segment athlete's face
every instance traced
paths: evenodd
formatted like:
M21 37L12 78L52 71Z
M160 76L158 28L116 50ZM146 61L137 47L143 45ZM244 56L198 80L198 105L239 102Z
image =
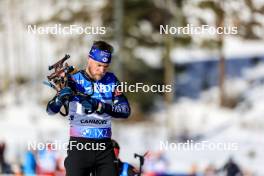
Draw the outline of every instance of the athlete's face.
M88 58L88 60L86 70L91 78L95 80L99 80L102 79L102 78L105 74L106 73L109 66L109 64L98 62L90 58Z

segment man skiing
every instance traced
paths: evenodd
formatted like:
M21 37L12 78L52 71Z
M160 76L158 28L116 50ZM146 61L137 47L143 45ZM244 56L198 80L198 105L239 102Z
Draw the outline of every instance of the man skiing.
M70 75L68 78L68 86L62 88L54 98L48 103L47 108L48 115L59 113L62 106L68 103L70 126L70 139L67 154L68 154L64 162L67 176L78 176L89 175L94 169L97 176L116 176L117 174L114 163L115 157L111 139L111 118L127 118L130 114L130 107L126 97L118 89L119 82L113 73L107 72L110 63L113 50L113 47L104 41L95 41L89 53L86 69L82 70ZM85 146L91 146L91 149L85 149L79 150L76 143ZM70 144L75 144L74 147Z

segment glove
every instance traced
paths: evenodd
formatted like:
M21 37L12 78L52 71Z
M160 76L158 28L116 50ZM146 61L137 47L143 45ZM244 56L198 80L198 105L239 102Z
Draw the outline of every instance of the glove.
M90 114L96 111L97 113L101 113L100 110L103 103L96 99L92 98L88 99L86 99L81 102L82 105L84 109L84 111L86 114Z
M52 115L58 113L60 111L62 104L61 100L60 102L55 96L53 99L49 101L47 105L46 112L50 115Z
M65 87L59 91L57 96L57 100L55 101L60 101L63 105L66 100L69 100L70 97L73 96L73 92L70 87Z

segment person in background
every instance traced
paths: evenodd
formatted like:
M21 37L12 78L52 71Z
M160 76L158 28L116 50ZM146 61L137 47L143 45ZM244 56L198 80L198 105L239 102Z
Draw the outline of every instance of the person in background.
M39 175L51 176L55 176L56 171L58 166L57 152L54 150L52 148L51 144L46 146L48 147L43 149L44 150L39 150L37 153L36 161L37 161L36 173Z
M6 144L4 142L0 142L0 173L3 174L13 174L11 167L5 160L4 153L5 155Z
M225 172L226 174L226 176L241 176L243 175L239 167L235 162L232 157L230 157L227 162L219 171L220 172Z
M169 165L169 163L165 155L162 151L157 151L159 152L148 152L148 156L147 154L144 167L144 171L149 175L147 176L166 175L167 170Z
M204 176L216 176L217 175L215 166L213 164L209 164L205 169L204 172Z
M138 175L138 173L139 171L134 167L130 164L126 162L122 162L119 157L120 150L120 146L119 145L116 141L112 139L112 143L114 148L114 152L116 157L116 161L118 173L119 176L134 176Z
M23 174L24 172L25 176L29 176L35 174L36 172L36 161L35 154L33 150L28 150L25 154L23 168Z

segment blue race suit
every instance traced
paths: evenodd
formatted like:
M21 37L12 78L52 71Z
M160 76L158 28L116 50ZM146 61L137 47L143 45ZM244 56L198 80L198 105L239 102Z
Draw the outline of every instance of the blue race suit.
M84 97L77 94L70 98L69 105L69 114L68 114L70 122L70 136L75 137L81 137L85 138L94 139L111 138L111 118L127 118L130 114L130 107L126 97L125 98L124 94L117 90L117 86L120 84L119 82L113 73L107 72L101 80L95 81L89 78L88 74L83 70L82 70L69 76L68 86L75 92L79 92L83 94L89 95L90 97L98 100L104 104L104 109L103 113L94 112L90 114L86 114L84 108L81 103ZM55 98L49 102L47 106L47 112L50 114L56 114L59 110L54 110L54 100Z

